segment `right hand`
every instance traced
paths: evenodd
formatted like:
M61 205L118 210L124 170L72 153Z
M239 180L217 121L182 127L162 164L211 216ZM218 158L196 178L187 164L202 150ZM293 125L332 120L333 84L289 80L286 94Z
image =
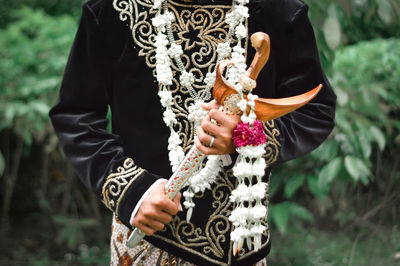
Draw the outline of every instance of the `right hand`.
M156 185L150 192L144 200L138 210L134 218L133 222L133 226L139 229L148 236L151 236L154 232L162 230L164 227L164 225L170 223L172 219L172 216L177 214L182 208L180 201L181 197L181 193L178 193L174 199L172 200L168 198L165 192L165 184L168 182L165 180Z

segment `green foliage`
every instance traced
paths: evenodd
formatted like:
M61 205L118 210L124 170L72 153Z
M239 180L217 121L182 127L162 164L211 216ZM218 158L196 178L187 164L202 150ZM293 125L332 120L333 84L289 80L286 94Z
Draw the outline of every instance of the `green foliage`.
M45 0L15 0L11 1L5 0L0 0L0 28L5 26L12 21L18 20L19 18L18 16L14 16L10 10L15 10L20 9L24 7L29 7L35 9L43 9L46 13L51 15L72 14L78 14L81 6L84 0L67 0L69 1L61 0L51 0L53 1Z
M274 225L275 225L281 234L286 234L288 230L289 224L289 220L290 218L298 220L312 222L314 219L311 213L304 207L294 202L289 201L285 201L280 203L274 204L269 206L269 216Z
M333 232L317 230L315 228L299 229L290 228L286 235L279 235L273 232L272 235L272 247L271 252L268 256L268 265L291 266L296 265L319 266L323 265L338 266L349 265L353 266L398 265L398 260L394 259L395 252L399 250L395 248L400 242L400 231L395 229L389 233L389 240L373 234L368 230L362 231L357 234L338 231Z
M85 235L83 231L85 228L89 228L98 225L97 221L95 219L83 218L74 218L62 216L54 216L53 221L61 227L61 229L58 234L56 241L57 243L61 244L65 243L70 249L74 249L81 244L85 243Z
M326 70L331 71L332 62L335 56L334 51L346 45L354 44L360 41L378 38L388 38L392 36L400 36L400 2L396 0L304 0L310 7L310 17L313 24L320 52L321 60L323 65Z
M78 261L80 265L89 265L87 266L96 265L108 265L110 261L110 248L108 247L103 244L99 247L95 246L91 247L89 247L86 245L81 245L79 248L79 253L76 259L77 263Z
M342 155L347 172L354 181L361 180L365 185L372 176L372 168L373 164L371 160L373 152L382 152L385 147L396 145L395 139L399 137L400 123L398 118L400 113L400 39L388 39L363 42L339 51L333 64L335 71L332 81L338 96L338 110L336 118L336 128L334 138Z
M48 121L49 106L54 103L60 82L60 78L66 63L68 53L77 24L68 16L53 18L40 11L24 8L13 12L17 20L6 28L0 31L0 47L8 47L0 51L0 93L0 130L10 129L29 144L35 139L40 140L45 136L46 130L49 126Z
M318 176L318 186L317 190L322 190L318 192L319 196L324 194L320 194L325 191L327 192L329 189L331 183L337 176L343 164L343 160L341 157L337 157L332 160L321 169Z
M378 39L370 41L361 42L353 46L348 46L337 51L332 66L333 74L331 80L332 85L338 97L336 120L336 126L331 137L310 155L288 163L272 176L270 195L277 197L282 187L283 202L275 205L270 213L272 221L276 224L280 232L285 233L292 218L297 218L289 207L297 192L301 190L307 191L318 198L327 209L338 207L337 197L344 197L344 192L352 190L360 184L366 186L372 182L382 182L382 187L387 183L390 175L397 167L391 159L393 155L390 151L399 146L400 132L400 39ZM350 219L341 214L334 213L333 218L343 225L355 218L354 212ZM376 158L382 158L377 163ZM300 175L298 168L302 171Z

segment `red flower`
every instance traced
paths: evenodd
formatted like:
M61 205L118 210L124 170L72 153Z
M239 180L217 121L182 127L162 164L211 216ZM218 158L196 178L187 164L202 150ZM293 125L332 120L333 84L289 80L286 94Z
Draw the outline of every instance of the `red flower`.
M257 146L266 143L266 135L264 134L263 127L262 123L259 121L257 119L251 127L249 123L246 123L240 122L236 127L233 132L233 140L236 147L240 147L250 145Z

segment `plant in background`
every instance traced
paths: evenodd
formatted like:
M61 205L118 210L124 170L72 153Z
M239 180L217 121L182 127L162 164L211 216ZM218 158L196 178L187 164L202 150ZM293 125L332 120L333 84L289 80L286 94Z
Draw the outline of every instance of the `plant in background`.
M52 15L57 15L68 14L79 15L80 7L86 0L71 0L67 1L61 0L51 0L53 1L45 0L15 0L11 1L5 0L0 0L0 28L5 27L12 21L18 20L19 19L11 14L10 10L15 10L20 9L24 7L29 7L33 9L40 9L44 10L47 14Z
M359 210L372 210L371 206L366 206L365 202L348 202L350 196L355 194L360 183L365 186L375 182L373 191L369 198L371 203L378 202L377 206L390 206L400 199L395 187L400 181L399 165L400 159L397 155L400 151L400 39L378 39L370 41L361 42L356 45L343 48L335 52L335 59L332 65L333 74L331 82L338 97L336 117L336 126L330 138L326 141L316 150L307 156L288 163L284 169L279 169L272 178L270 192L272 196L279 195L285 200L271 208L270 217L282 233L286 232L290 214L306 220L311 221L310 213L304 209L295 213L292 209L299 205L293 201L295 195L301 188L304 192L308 192L320 199L318 206L320 214L331 212L335 219L341 224L360 219L367 219L373 217L379 210L368 212L363 217L358 217L356 212L350 210L348 206L360 206ZM305 174L298 174L299 168Z
M53 18L41 11L24 8L11 13L15 18L15 22L9 24L7 28L0 30L0 47L7 47L0 50L0 109L0 135L1 139L0 148L0 173L4 171L4 176L2 216L6 221L10 207L11 201L23 154L28 154L33 140L46 146L54 135L50 126L48 116L49 106L54 103L62 72L66 63L68 50L71 45L76 26L72 18L68 16Z
M346 45L354 44L360 41L376 38L387 38L400 35L400 2L396 0L304 0L310 7L309 15L314 27L322 64L326 70L330 73L336 50Z
M400 96L399 51L399 40L394 39L363 42L375 38L386 38L400 35L400 2L393 0L304 0L310 7L310 18L314 26L322 64L329 75L332 85L338 97L336 120L336 127L331 137L310 155L285 163L285 168L278 168L272 177L269 191L271 199L275 203L270 206L269 217L282 234L286 232L290 222L294 223L314 221L311 211L323 215L339 207L333 217L342 225L358 217L355 211L347 210L347 206L352 204L345 199L348 192L354 193L361 182L365 187L372 182L378 182L379 192L375 191L374 197L378 197L379 193L384 194L383 207L393 203L400 198L390 193L393 185L398 184L400 178L398 174L398 162L396 154L400 140L399 131L399 109L398 100ZM358 46L347 46L361 42ZM377 209L367 217L377 213ZM304 208L301 204L306 204L308 208ZM307 197L298 198L299 194Z

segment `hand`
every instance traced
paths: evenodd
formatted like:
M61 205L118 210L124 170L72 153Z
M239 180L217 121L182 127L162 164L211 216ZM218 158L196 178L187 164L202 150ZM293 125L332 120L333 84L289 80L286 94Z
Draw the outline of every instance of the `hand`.
M201 126L198 127L196 132L198 137L195 140L195 144L198 149L203 153L207 155L220 155L233 153L235 151L235 147L232 139L233 131L236 127L240 120L240 116L234 115L229 115L222 111L218 110L220 106L215 100L210 102L202 105L203 109L209 111L209 116L202 120ZM213 137L215 138L212 147L208 147ZM210 120L213 119L216 123L216 124Z
M138 228L148 236L151 236L154 232L162 230L164 227L164 225L170 223L173 215L175 215L183 209L180 203L181 193L178 193L174 199L174 200L169 199L165 193L164 187L167 181L165 180L156 185L150 192L144 200L138 210L134 218L133 222L133 226Z

